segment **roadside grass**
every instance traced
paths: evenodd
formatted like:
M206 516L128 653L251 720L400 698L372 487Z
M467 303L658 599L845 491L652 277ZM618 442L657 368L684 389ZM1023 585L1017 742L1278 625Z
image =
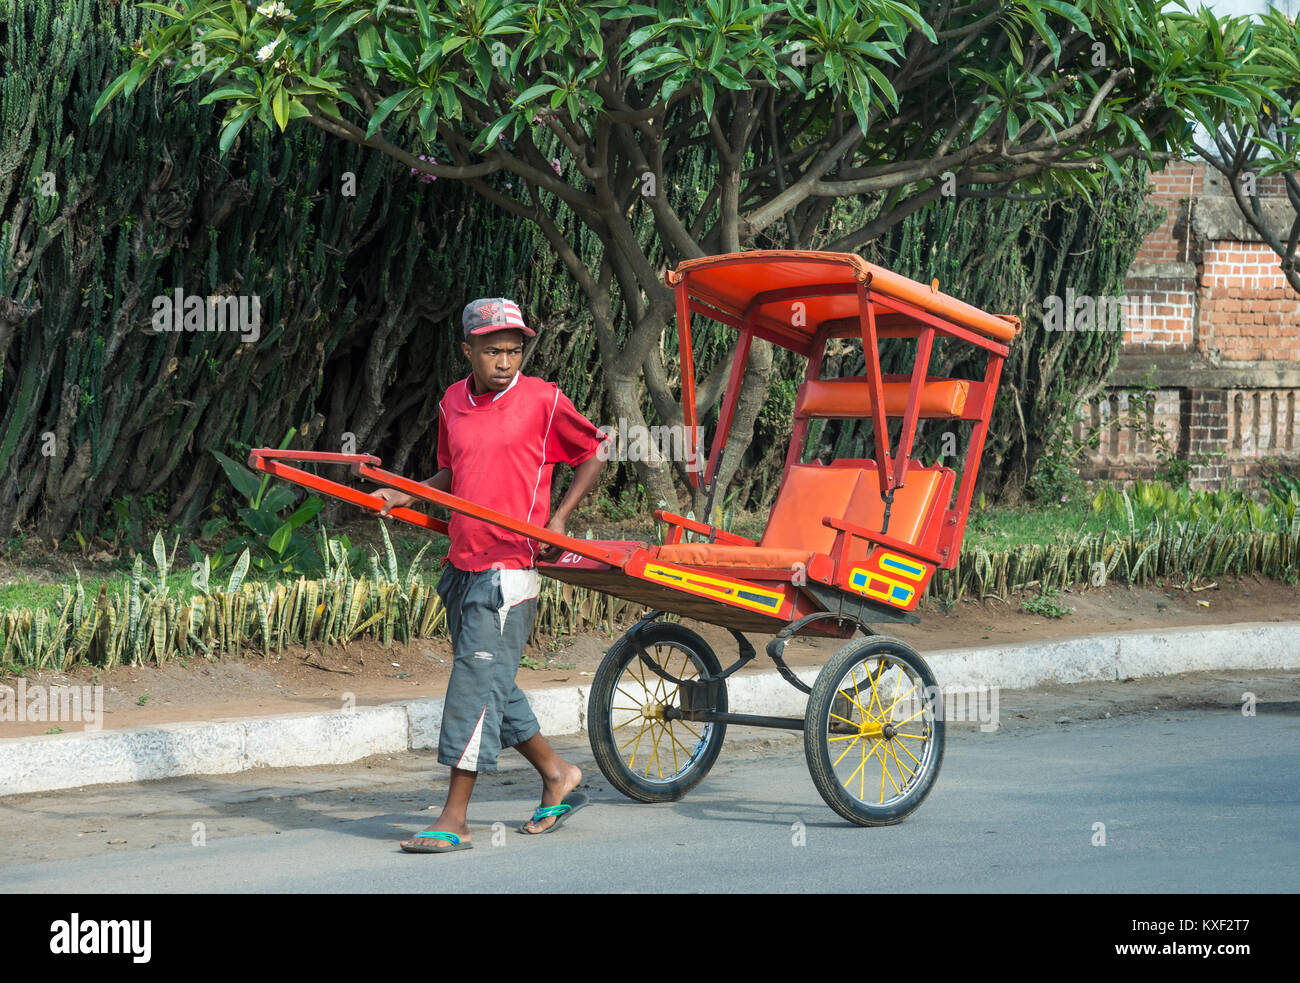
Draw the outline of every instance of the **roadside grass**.
M213 571L204 592L196 582L189 543L158 533L149 550L94 551L82 540L53 551L35 539L10 538L0 556L0 661L42 666L82 660L114 665L122 659L210 657L318 640L328 645L366 633L384 643L437 633L445 621L435 589L448 543L395 521L376 522L373 516L331 526L329 576L279 575L243 568L247 557ZM1054 502L972 508L961 552L952 569L938 570L926 591L947 611L960 600L997 598L1035 616L1058 618L1073 612L1054 600L1074 585L1169 583L1189 587L1218 576L1257 575L1293 584L1300 580L1300 487L1260 504L1245 502L1240 493L1195 493L1139 482L1131 489L1082 487ZM533 635L540 639L588 631L607 631L638 604L545 578ZM660 542L666 529L649 515L600 503L573 516L567 529L574 537ZM721 527L758 539L768 515L729 511L714 517ZM221 542L197 542L201 555L212 557Z
M54 603L60 598L60 586L75 583L78 572L87 597L97 597L103 588L111 595L131 586L131 568L136 551L145 557L148 570L150 553L147 545L136 550L124 549L115 557L103 552L76 551L76 544L52 552L49 546L32 537L12 537L0 555L0 611L40 607ZM405 570L425 543L433 540L422 561L422 568L436 580L440 558L446 555L448 541L445 536L402 532L403 522L389 521L390 537L399 563ZM202 593L191 580L190 543L194 543L204 555L219 553L223 540L203 541L180 536L173 560L175 567L167 582L172 594L184 601ZM368 517L329 528L331 534L346 534L354 546L362 547L368 555L372 547L381 558L384 554L383 541L374 518ZM265 576L252 567L242 580L249 585L294 582L298 576ZM216 590L225 587L231 570L229 565L211 575L210 589ZM176 534L164 534L169 552Z

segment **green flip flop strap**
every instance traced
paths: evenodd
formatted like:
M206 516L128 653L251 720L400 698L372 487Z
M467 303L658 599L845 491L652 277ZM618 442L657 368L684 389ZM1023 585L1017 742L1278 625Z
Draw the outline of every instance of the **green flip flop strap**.
M422 831L414 834L413 839L436 839L445 840L456 846L461 845L461 838L457 835L449 832L441 831Z
M556 817L561 816L574 809L572 805L564 803L549 807L539 807L533 814L532 821L535 822L543 818Z

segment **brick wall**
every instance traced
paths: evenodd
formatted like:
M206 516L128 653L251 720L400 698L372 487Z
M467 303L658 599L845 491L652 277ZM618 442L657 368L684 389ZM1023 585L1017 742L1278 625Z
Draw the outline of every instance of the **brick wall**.
M1277 255L1264 243L1220 241L1206 244L1203 250L1200 303L1199 349L1216 353L1218 359L1237 361L1300 361L1300 297L1280 273Z
M1227 481L1250 484L1267 458L1300 459L1300 388L1242 389L1190 388L1182 389L1155 389L1149 395L1117 388L1085 404L1073 428L1077 440L1094 431L1100 439L1084 470L1086 477L1122 480L1153 478L1162 454L1202 462L1191 472L1194 484L1217 488Z
M1150 399L1137 399L1119 385L1084 407L1074 429L1077 437L1096 431L1101 441L1083 468L1084 476L1124 480L1153 475L1160 452L1199 462L1191 471L1192 486L1254 485L1263 461L1273 456L1300 462L1300 318L1300 296L1286 283L1273 250L1231 227L1232 208L1224 208L1226 190L1219 175L1201 165L1179 161L1151 177L1151 199L1168 210L1163 222L1142 242L1126 280L1124 359L1132 365L1127 384L1133 386L1149 356L1159 369ZM1284 193L1280 176L1257 182L1261 197Z
M1154 352L1189 352L1195 349L1194 323L1197 303L1197 287L1194 277L1171 275L1167 276L1131 276L1126 279L1124 349L1131 351Z
M1150 177L1151 193L1148 200L1165 208L1168 213L1160 226L1145 238L1134 260L1134 266L1187 262L1190 243L1190 226L1187 220L1187 201L1203 193L1204 179L1201 168L1186 162L1175 162Z

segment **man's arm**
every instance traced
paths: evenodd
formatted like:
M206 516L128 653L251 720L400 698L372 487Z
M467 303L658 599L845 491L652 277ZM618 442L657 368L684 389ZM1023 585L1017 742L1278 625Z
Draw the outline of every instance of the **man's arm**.
M392 508L408 506L419 501L414 497L390 488L382 488L375 491L375 495L385 499L386 503L379 514L387 516ZM437 490L450 493L453 473L450 468L443 468L433 476L420 483Z
M606 462L600 454L594 454L591 458L575 466L573 479L565 495L546 526L548 530L566 535L567 520L581 500L596 484ZM563 552L559 547L546 544L537 555L537 559L546 562L554 562Z

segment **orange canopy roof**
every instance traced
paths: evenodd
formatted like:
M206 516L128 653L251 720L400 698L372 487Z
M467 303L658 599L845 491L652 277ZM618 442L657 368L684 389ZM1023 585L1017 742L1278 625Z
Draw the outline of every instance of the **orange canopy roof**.
M685 260L665 275L666 282L673 287L685 279L688 295L739 320L759 294L786 289L824 285L844 289L860 282L868 285L873 297L898 300L1004 345L1012 341L1021 326L1018 317L990 314L942 292L871 263L852 253L786 250L755 250ZM804 349L822 322L839 318L860 318L856 289L841 293L800 299L805 305L801 324L791 324L791 300L787 295L759 303L754 315L759 332L780 344L783 337Z

